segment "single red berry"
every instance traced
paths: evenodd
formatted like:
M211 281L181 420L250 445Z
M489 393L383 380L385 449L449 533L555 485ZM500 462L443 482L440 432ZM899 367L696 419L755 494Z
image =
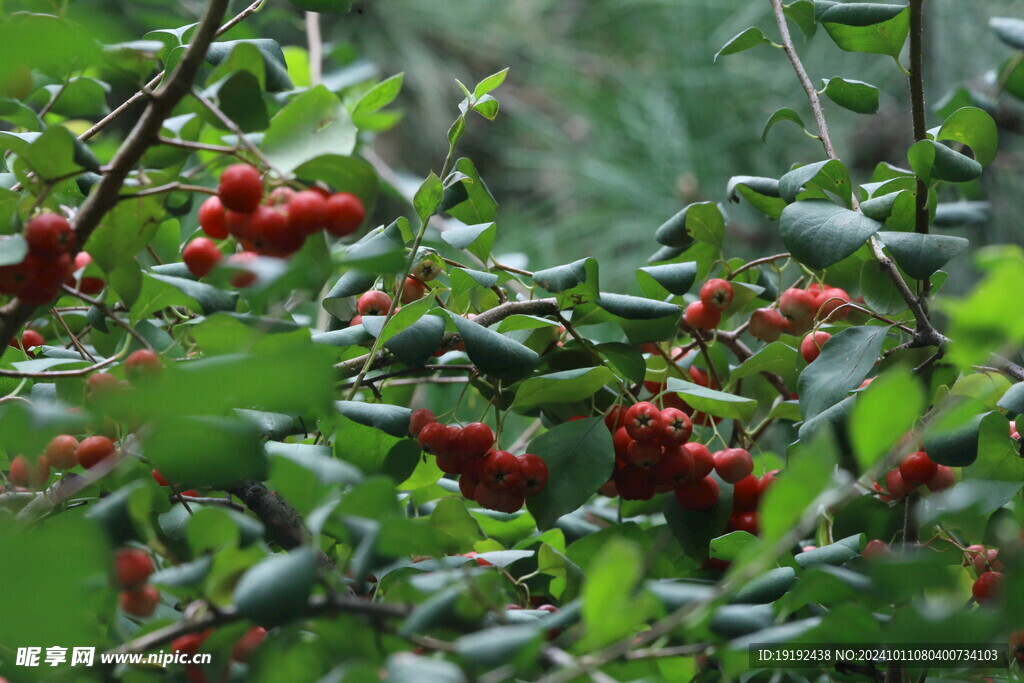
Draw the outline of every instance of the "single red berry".
M1009 434L1011 438L1016 439L1021 439L1015 421L1011 420L1009 423Z
M359 314L363 316L386 315L392 304L392 299L385 292L378 290L370 290L361 295L357 301L356 307Z
M55 436L46 447L44 454L48 462L54 469L63 470L75 467L78 463L75 457L75 453L79 444L78 440L73 436L66 434Z
M662 448L660 444L656 442L643 443L636 441L632 441L627 448L626 459L633 466L644 469L649 469L659 462L662 457Z
M727 528L732 531L743 531L755 535L759 534L759 521L757 512L753 511L734 511L729 518Z
M244 251L230 256L227 261L228 265L239 270L232 277L230 283L232 286L240 289L248 287L255 283L257 279L257 274L248 268L258 259L258 255L251 251Z
M129 380L135 383L149 381L160 375L163 370L163 366L159 358L154 352L147 349L140 349L129 355L125 363L125 372Z
M866 544L861 556L867 561L872 561L882 557L892 555L892 550L888 543L879 539L873 539Z
M291 200L296 196L297 192L291 188L286 186L278 186L269 195L266 203L271 206L276 207L287 207ZM325 199L320 193L314 193Z
M899 468L896 468L889 471L886 475L884 480L885 484L885 488L893 499L898 499L903 497L913 489L904 479Z
M995 548L991 548L987 549L983 546L969 546L968 551L972 548L979 548L980 552L976 551L973 556L972 561L972 565L979 576L988 570L1000 572L1005 568L1002 562L998 560L999 551Z
M692 423L688 415L679 409L673 408L667 408L662 411L661 415L664 425L660 437L660 443L665 446L673 446L680 445L687 442L691 437L693 429Z
M945 490L951 488L955 483L955 476L952 468L944 465L938 465L935 474L926 484L929 490L935 492Z
M247 164L234 164L225 169L220 178L218 193L222 204L227 209L243 213L251 213L255 211L263 197L263 183L261 175L257 169Z
M255 626L250 628L234 646L231 653L231 659L235 661L244 663L248 661L264 639L267 632L265 628L259 626Z
M428 453L435 454L438 452L438 446L447 439L447 426L436 421L427 423L421 427L417 437L418 442L423 450Z
M628 464L616 470L614 480L618 495L624 500L650 500L656 494L656 483L650 470Z
M850 298L846 291L839 288L830 287L824 289L817 296L815 300L816 308L818 312L818 316L820 320L826 320L835 321L844 319L852 312L853 308L843 305L850 302Z
M207 276L223 258L223 254L211 240L199 236L188 243L182 253L184 262L192 274L200 278Z
M812 292L791 287L783 292L779 301L779 311L784 315L794 321L805 324L812 320L818 307L815 296Z
M663 450L662 457L652 470L651 475L655 481L658 492L663 493L673 489L683 482L689 479L693 470L693 459L688 450L681 446L666 446Z
M714 454L714 460L715 470L722 479L729 483L734 483L749 476L753 470L753 461L748 451L740 448L729 448Z
M40 488L48 481L50 474L50 468L46 456L39 456L34 464L20 454L11 461L7 479L16 486L21 486L36 489Z
M461 432L461 449L463 454L467 457L480 457L487 453L490 448L494 445L495 439L494 433L488 425L480 422L475 422L465 426Z
M118 584L121 588L128 589L136 588L145 582L154 571L154 567L151 558L145 551L135 548L122 548L115 554L115 573Z
M326 226L328 218L328 202L322 195L316 192L307 190L296 193L291 197L287 204L289 225L293 231L297 231L307 235L314 234Z
M688 369L688 373L691 377L692 382L700 386L708 388L718 388L716 387L711 387L711 380L707 372L696 366L691 365Z
M401 303L404 305L420 300L424 297L426 290L425 284L411 277L407 277L404 282L401 295Z
M917 451L909 454L903 458L899 465L899 471L902 478L905 482L913 487L920 484L926 484L936 475L937 469L937 464L933 462L925 452L921 451Z
M621 427L613 434L613 447L617 458L625 461L627 453L630 444L634 442L632 437L630 436L625 427Z
M327 200L327 218L326 229L333 235L337 237L344 237L353 233L360 227L367 215L362 201L355 195L348 193L337 193L330 196Z
M24 278L21 289L18 294L22 302L31 305L45 305L50 303L60 295L62 285L73 271L73 262L69 254L62 254L54 258L45 258L31 251L22 262L21 267Z
M121 592L119 598L121 609L127 614L138 617L147 617L153 614L160 599L160 594L158 590L151 585L145 585L137 590L125 591Z
M112 395L121 389L121 385L118 379L114 375L104 372L99 372L90 376L87 381L89 393L88 397L93 400L106 396Z
M733 498L733 509L737 511L751 511L756 510L761 496L761 480L753 475L749 475L734 483Z
M476 487L480 484L479 480L468 475L464 472L459 480L459 485L460 491L464 497L470 500L475 500L475 493Z
M706 306L702 302L698 301L690 304L686 308L684 316L686 324L693 328L708 330L717 328L721 321L721 311L715 310Z
M28 222L25 229L25 239L28 245L29 252L43 259L50 260L56 259L70 251L75 246L75 234L66 218L60 214L49 212L39 214Z
M424 427L428 424L436 422L436 417L434 413L428 409L423 408L412 412L410 419L409 435L416 439Z
M102 436L91 436L81 441L76 451L75 456L78 462L83 468L88 469L94 466L105 459L114 455L116 450L114 444L109 438Z
M780 470L771 470L760 477L760 495L763 499L764 496L777 479L780 472Z
M690 477L691 480L699 480L708 476L715 468L713 455L705 445L700 443L690 442L681 446L688 452L692 466Z
M681 508L690 511L701 511L710 509L717 503L719 496L719 488L717 482L709 476L695 481L685 481L676 488L675 497Z
M241 241L246 241L251 242L251 229L252 213L243 213L229 210L225 212L225 227L229 234ZM251 245L243 247L248 250L252 249Z
M612 406L604 417L604 422L611 433L615 434L619 428L625 427L625 418L628 408L620 403Z
M699 294L700 301L706 309L720 312L728 308L733 299L734 292L731 283L726 280L720 278L716 278L707 281L702 287Z
M301 248L305 238L305 234L290 227L287 216L279 210L266 206L258 206L249 220L249 232L248 236L252 241L256 252L260 254L277 257L286 257Z
M830 339L832 335L826 332L818 330L807 334L801 342L800 349L801 354L807 363L811 363L820 355L823 345Z
M664 427L660 410L654 404L647 402L639 402L630 407L625 413L625 427L629 435L636 441L643 443L654 443L659 439Z
M991 571L986 571L977 578L972 587L972 593L975 600L980 604L984 604L993 602L1001 595L1004 576L1001 572Z
M228 237L229 233L227 225L224 206L218 196L209 196L200 207L198 214L198 218L199 224L204 233L211 238L216 239L224 239Z
M159 470L155 468L151 470L151 475L158 485L163 486L169 486L169 483Z
M507 491L519 489L523 480L519 459L507 451L489 451L480 463L481 481L485 486L498 491Z
M761 308L754 311L750 319L748 327L748 332L754 337L766 342L772 342L778 340L784 330L785 330L787 322L784 316L776 310L771 308Z
M171 643L170 647L172 651L179 652L192 655L197 653L205 640L213 632L209 629L201 631L187 634L174 639Z
M105 283L103 279L95 277L88 277L83 274L77 288L82 293L88 296L92 296L99 293L103 290ZM91 255L84 251L80 251L76 255L73 262L73 267L74 271L80 271L87 267L93 261ZM74 286L75 281L73 275L71 275L68 282L69 286Z
M34 355L30 351L32 348L44 345L45 341L44 337L36 330L28 329L22 335L20 339L20 346L30 356ZM19 344L16 341L12 340L10 346L18 348Z
M549 471L546 462L539 456L527 453L519 456L519 467L522 480L522 488L524 495L529 496L539 493L545 488L549 477Z
M496 490L492 488L485 482L481 481L477 486L474 492L474 500L485 508L510 514L520 510L525 502L524 494L518 490Z

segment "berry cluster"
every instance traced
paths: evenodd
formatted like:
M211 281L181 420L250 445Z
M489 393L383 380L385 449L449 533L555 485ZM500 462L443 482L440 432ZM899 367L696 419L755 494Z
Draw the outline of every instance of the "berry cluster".
M434 279L440 274L440 270L430 259L425 259L413 268L410 275L404 280L400 298L401 304L405 305L421 299L425 296L427 288L425 283ZM393 302L392 298L384 291L373 289L365 292L357 299L356 306L357 315L349 322L349 327L361 324L363 316L379 316L387 314ZM396 313L401 308L396 306Z
M721 321L722 312L732 303L734 293L732 285L727 280L716 278L707 281L702 287L699 294L699 300L689 304L685 310L684 317L685 323L693 328L708 330L717 328Z
M122 548L115 554L115 575L120 589L119 602L122 610L127 614L139 617L147 617L153 614L160 599L160 591L146 582L154 569L151 558L145 551L134 548Z
M983 604L992 602L1000 596L1004 577L1003 575L1004 565L998 558L998 549L986 547L982 545L970 545L966 549L964 566L973 568L977 577L972 586L972 595L977 602Z
M515 512L522 508L526 497L541 492L548 482L548 469L544 460L536 455L527 453L517 457L507 451L493 449L495 438L493 431L485 423L475 422L462 427L441 424L429 409L419 409L412 414L410 422L410 435L416 438L425 452L435 456L438 467L447 474L459 476L459 487L464 496L488 509L509 513Z
M308 236L324 230L337 237L344 237L356 231L365 219L365 209L360 199L353 194L342 192L332 194L318 187L299 191L283 186L276 188L265 199L263 178L257 169L247 164L235 164L225 169L220 178L218 194L207 199L200 208L198 217L201 228L207 236L193 239L183 250L183 260L191 272L198 277L206 277L221 261L224 255L213 240L223 240L231 236L237 239L244 251L231 257L228 262L233 266L240 267L258 255L284 258L299 250ZM236 286L245 287L254 280L253 274L244 271L231 282Z
M262 643L267 633L266 628L259 626L252 626L246 632L233 646L230 658L233 662L244 663L248 662L257 649ZM185 634L173 640L170 645L171 651L189 655L197 654L206 640L213 633L213 629L206 629L202 631ZM186 678L192 683L207 683L208 679L203 668L194 664L187 664L185 668Z
M778 309L770 308L757 309L751 316L748 329L752 336L766 342L776 341L785 332L796 335L806 332L816 320L820 321L829 320L833 321L845 319L853 309L843 304L850 303L851 299L845 290L825 284L813 283L805 289L789 288L780 295ZM816 341L812 338L810 346L820 347L825 341L821 340ZM806 339L800 350L808 343ZM805 359L810 355L804 351ZM816 353L808 362L817 357Z
M24 237L28 247L27 254L20 263L0 267L0 294L16 295L25 303L32 305L42 305L50 303L59 295L62 286L71 276L76 267L71 255L76 247L76 236L68 220L61 214L45 211L32 218L25 226Z
M948 489L955 483L955 476L953 471L950 467L936 464L923 450L910 453L901 460L898 467L889 471L884 478L884 492L888 492L887 500L900 499L917 489L918 486L923 485L933 492ZM883 490L877 483L875 487L878 492Z

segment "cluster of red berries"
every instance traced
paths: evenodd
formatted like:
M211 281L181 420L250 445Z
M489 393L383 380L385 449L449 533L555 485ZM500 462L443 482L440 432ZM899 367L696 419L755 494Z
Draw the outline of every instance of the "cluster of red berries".
M246 632L233 646L230 658L233 662L244 663L249 661L254 653L262 643L267 633L266 628L259 626L252 626ZM197 654L205 641L213 633L213 629L207 629L183 635L171 641L170 647L172 652L193 656ZM185 667L186 678L192 683L207 683L208 679L202 666L188 663Z
M731 283L724 279L714 278L704 283L699 294L699 300L689 304L685 310L684 317L685 323L693 328L708 330L717 328L721 321L722 312L732 303L734 292Z
M393 302L392 297L382 290L373 289L365 292L357 299L356 306L357 315L350 320L349 327L361 324L363 316L382 316L387 314ZM408 304L423 298L426 292L426 287L424 282L413 276L405 278L400 300L402 304ZM400 306L396 308L396 313L400 310Z
M223 240L233 235L245 250L229 258L230 265L240 267L258 255L284 258L299 250L308 236L324 230L337 237L344 237L356 231L365 219L365 209L360 199L351 193L330 193L318 187L298 191L282 186L275 189L264 199L264 182L259 170L247 164L235 164L225 169L220 178L218 194L207 199L199 209L199 225L207 236L194 239L183 249L183 261L197 278L207 276L220 262L224 255L213 240ZM253 274L243 270L232 282L237 286L246 286L254 280Z
M120 589L119 602L122 610L128 614L139 617L147 617L153 614L160 599L160 592L146 581L154 570L151 558L145 551L134 548L122 548L115 554L115 575Z
M762 308L755 311L751 316L748 329L751 335L765 342L776 341L784 331L795 335L805 333L812 325L815 320L826 320L835 321L845 319L853 310L843 304L848 304L851 300L847 292L842 289L819 283L813 283L805 289L789 288L781 294L777 311L773 308ZM815 344L820 348L822 340Z
M663 408L675 408L687 414L695 426L709 426L713 423L718 425L723 419L719 417L712 417L700 411L696 411L677 394L667 391L667 382L645 381L644 388L652 395L651 402L655 401ZM700 386L718 390L719 386L709 375L706 371L695 365L691 365L685 370L691 382ZM676 360L682 356L682 350L677 346L671 350L671 357ZM642 352L659 353L652 345L645 344L641 348Z
M447 474L459 476L459 487L464 496L488 509L509 513L515 512L522 508L526 497L541 492L548 482L548 469L544 459L529 453L517 456L507 451L492 449L496 438L488 425L476 421L463 427L441 424L429 409L420 409L413 412L410 421L410 435L416 438L425 452L435 456L438 467Z
M0 267L0 293L19 297L23 302L32 305L44 305L57 298L65 281L71 276L76 266L71 255L76 247L76 236L68 220L62 214L46 211L32 218L25 226L24 237L28 247L27 254L20 263Z
M884 492L888 493L886 500L900 499L912 492L920 485L924 485L931 491L940 491L952 487L955 482L955 476L953 471L950 467L936 464L925 451L916 451L909 454L902 459L898 466L887 473L884 479ZM877 483L875 487L878 492L883 490Z
M966 554L964 566L973 568L977 577L972 587L972 594L975 600L981 604L992 602L1000 596L1004 576L1002 572L1005 568L1003 564L998 558L998 550L994 548L987 548L982 545L971 545L966 548Z

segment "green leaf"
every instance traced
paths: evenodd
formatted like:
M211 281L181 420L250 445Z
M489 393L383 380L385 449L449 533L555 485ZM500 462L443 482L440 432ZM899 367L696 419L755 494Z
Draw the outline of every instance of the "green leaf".
M683 248L688 247L693 240L704 242L720 247L724 238L725 224L725 214L718 204L711 202L702 202L689 205L658 228L654 238L661 244L672 247Z
M19 264L23 261L28 252L28 245L24 238L20 233L13 235L6 235L0 236L0 266Z
M762 44L772 44L772 42L766 38L762 30L755 27L751 27L744 30L729 40L715 55L713 61L716 62L720 56L735 54L755 47Z
M875 365L888 331L887 327L871 326L850 327L836 334L823 346L820 356L801 373L798 384L801 408L804 418L808 420L842 400L849 392L858 387Z
M510 69L506 68L485 78L477 84L473 92L473 98L478 100L492 91L498 88L505 80L509 70Z
M969 240L956 236L902 232L879 232L878 236L889 250L897 264L911 277L917 279L927 279L970 246Z
M143 444L146 457L171 481L190 486L221 487L250 479L261 480L267 477L267 465L259 434L251 425L240 419L209 417L178 416L161 419Z
M965 401L959 410L950 411L948 418L942 417L933 422L925 432L924 441L924 449L936 463L953 467L965 467L971 465L978 457L979 438L983 421L989 413L985 412L977 413L965 420L963 418L963 411L982 408L977 401Z
M499 101L490 95L483 95L473 106L473 110L485 118L492 121L495 120L499 112L500 106Z
M792 203L782 212L779 228L784 244L797 260L813 268L825 268L839 262L851 255L870 237L881 228L881 224L861 214L822 200L810 200Z
M343 155L351 154L356 144L356 129L346 108L336 96L323 86L319 85L295 97L273 117L260 145L271 164L285 173L289 173L326 152Z
M472 225L460 226L449 229L441 233L442 239L451 246L457 249L465 249L482 261L486 262L491 253L497 230L496 224L491 222Z
M877 112L879 105L879 89L871 84L856 80L849 80L838 77L833 77L825 82L824 94L836 104L854 112L864 114L873 114Z
M437 175L431 172L418 189L415 194L413 200L413 207L422 222L426 222L437 210L441 202L443 192L443 188L441 180Z
M408 408L383 403L375 404L353 401L336 401L335 406L339 413L360 424L382 430L386 433L399 438L405 437L409 430L409 418L412 411Z
M952 140L967 145L972 150L975 160L983 166L987 166L995 159L998 148L998 130L996 124L991 115L979 108L970 106L958 109L947 118L934 138L938 141Z
M527 499L527 507L541 530L551 528L558 519L582 506L597 490L611 478L615 457L610 433L600 417L561 423L532 441L527 450L543 459L549 470L548 484L543 490Z
M399 361L410 366L417 366L422 365L430 359L440 346L445 330L445 322L439 315L425 315L407 328L390 339L385 343L385 347L394 354Z
M982 165L973 159L933 140L923 140L914 144L908 152L908 160L915 173L924 181L941 180L952 182L966 182L975 179L981 175L983 170Z
M530 372L539 362L539 355L527 347L505 336L467 319L449 312L449 315L455 324L466 345L466 351L470 359L483 373L498 379L507 380L515 380Z
M998 407L1006 411L1009 416L1012 416L1024 413L1024 382L1018 382L1005 392L998 402Z
M240 579L234 591L234 601L240 615L256 623L265 624L281 624L306 613L315 577L315 556L311 548L303 547L284 554L276 555L266 559L247 571Z
M549 292L560 294L559 300L574 305L596 301L600 295L599 290L599 268L598 261L593 258L585 258L574 262L535 272L533 278L535 283Z
M910 23L910 11L904 6L873 3L839 3L829 7L818 18L818 22L823 25L837 46L846 51L882 54L898 58L909 33Z
M664 512L667 524L678 542L687 555L701 562L709 557L710 541L724 533L732 509L733 497L733 486L722 481L713 471L711 476L719 485L719 497L714 507L708 510L698 511L684 510L678 503L674 495L665 495Z
M796 0L796 1L784 6L784 13L787 18L798 26L804 34L806 39L810 39L816 33L817 25L815 18L815 4L810 0Z
M820 188L841 198L848 207L850 206L852 191L848 170L839 160L826 160L797 168L782 176L779 181L779 193L788 202L793 202L806 184L813 184Z
M238 296L237 292L228 292L204 283L155 273L143 273L141 290L136 301L132 304L129 317L133 325L154 312L170 306L184 306L208 316L220 311L232 311L236 308Z
M519 387L511 409L526 412L547 403L565 403L584 400L590 398L605 385L614 381L614 375L605 366L582 368L533 377L526 380Z
M293 85L288 75L286 62L283 51L277 41L270 39L255 39L251 40L242 40L218 42L212 43L206 53L206 61L216 66L231 58L236 48L255 46L262 57L265 76L266 89L270 92L278 92L292 89Z
M397 97L401 90L404 79L404 73L398 73L376 84L359 99L352 111L353 122L358 128L363 128L370 116L392 103Z
M498 204L479 174L473 162L467 158L460 158L455 164L454 170L466 177L445 189L439 210L468 225L491 223L496 219Z
M731 202L739 202L741 197L770 218L778 219L787 205L786 201L779 197L779 180L772 178L745 176L733 176L729 181L727 188L727 194Z
M602 292L596 303L599 307L616 316L629 320L651 320L674 316L680 314L680 309L677 305L639 297Z
M89 148L81 142L64 126L53 126L42 133L32 132L17 133L6 131L0 131L0 149L10 149L33 171L43 180L62 178L86 171L99 171L99 162Z
M697 272L697 264L692 262L643 267L637 270L637 279L643 284L646 279L652 280L673 295L680 296L688 292L696 280Z
M1019 50L1024 50L1024 20L1018 18L998 17L994 17L989 20L989 25L999 38L999 39L1012 48Z
M919 382L905 369L897 367L876 377L865 391L861 392L853 408L850 419L851 441L862 471L868 470L897 443L908 430L912 428L924 409L925 403L923 390Z
M670 376L667 381L668 390L682 396L686 402L695 409L716 417L749 420L755 413L758 405L756 400L708 388Z
M772 114L763 126L761 136L762 142L766 142L770 130L777 124L781 122L788 121L793 123L806 133L806 126L801 116L795 110L785 107L777 110Z
M485 628L458 638L455 643L456 651L468 661L481 666L490 668L499 666L515 658L527 648L538 646L542 638L543 628L529 624ZM422 676L422 672L418 672L417 679Z
M834 449L820 439L808 444L802 444L789 456L784 477L779 477L763 496L759 512L761 536L766 545L773 543L791 531L802 520L806 509L831 482L836 458Z
M771 603L785 595L796 583L796 571L791 567L779 567L769 570L752 580L741 588L732 599L732 603L743 604L766 604Z
M645 594L635 594L636 589L644 574L644 555L638 545L621 537L613 537L600 551L587 569L587 579L582 588L582 615L585 632L579 646L587 651L603 647L632 633L637 626L646 620L653 601Z
M595 350L623 377L635 383L643 382L646 371L646 364L642 354L635 346L617 342L610 342L595 345Z
M807 569L824 565L839 566L859 556L861 539L859 534L821 547L799 553L794 558L795 562L802 568Z
M785 375L796 367L796 360L797 350L781 341L776 341L768 344L756 352L731 372L731 380L737 380L764 371L774 372Z

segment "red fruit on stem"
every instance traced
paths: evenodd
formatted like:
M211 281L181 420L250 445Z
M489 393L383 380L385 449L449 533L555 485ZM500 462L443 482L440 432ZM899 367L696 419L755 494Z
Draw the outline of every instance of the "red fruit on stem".
M321 230L327 225L328 215L328 202L320 193L308 190L295 193L287 203L288 220L291 230L307 235L313 234Z
M935 492L951 488L955 483L955 475L951 467L943 465L938 465L935 474L926 484L927 488L931 491Z
M628 464L615 472L614 480L618 494L623 500L649 500L655 495L656 489L655 481L650 471Z
M984 604L993 602L1000 596L1004 577L1001 572L992 571L988 571L981 574L974 583L972 587L972 593L975 600L980 604Z
M784 291L779 300L779 311L787 317L799 323L810 322L818 308L814 294L805 290L791 288Z
M632 441L627 448L626 459L631 465L639 468L648 469L658 463L662 457L662 446L656 442L644 443L636 441Z
M412 412L410 419L409 433L412 438L417 438L422 430L427 424L436 422L436 417L434 413L428 409L423 408Z
M247 662L262 642L267 632L265 628L259 626L255 626L250 628L234 646L231 653L231 659L238 662Z
M75 456L78 462L83 468L88 469L94 466L105 459L114 455L116 451L114 444L109 438L102 436L91 436L81 441L76 451Z
M191 655L197 653L205 640L213 632L209 629L201 631L187 634L177 638L172 641L170 646L171 650Z
M225 223L226 229L230 235L241 241L250 241L251 231L251 224L252 214L233 211L225 211ZM252 249L251 245L247 245L243 247L248 250Z
M835 321L845 319L853 310L851 307L843 305L850 302L849 296L843 289L832 287L823 289L815 300L818 310L818 316L820 320L826 320Z
M115 574L119 587L126 589L131 589L139 586L144 583L153 572L154 568L151 558L145 551L135 548L122 548L115 554Z
M95 277L87 277L83 275L78 285L78 290L89 297L99 293L103 290L105 283L103 279ZM76 255L73 262L73 267L74 271L78 271L87 267L93 260L90 254L84 251L80 251ZM74 280L73 275L69 278L68 286L74 286Z
M690 511L699 511L711 509L717 502L719 497L719 488L717 482L709 476L695 481L686 481L676 488L675 497L681 508Z
M744 531L753 535L757 535L759 531L759 522L757 512L751 511L734 511L729 518L727 528L732 531Z
M691 365L688 369L688 373L694 383L707 388L710 388L711 382L707 372L698 367Z
M436 454L439 446L443 441L447 439L447 426L441 423L436 422L430 422L422 426L417 437L418 442L423 450L428 453Z
M46 342L41 334L35 330L27 329L20 338L20 346L17 340L12 340L9 345L16 348L22 348L30 357L34 357L30 351L32 348L41 346Z
M528 453L519 456L519 467L522 480L522 488L524 495L529 496L538 493L544 489L548 480L549 474L548 468L546 462L539 456Z
M733 500L733 509L737 511L751 511L756 510L761 496L761 480L753 475L749 475L734 483Z
M159 470L155 468L151 470L151 475L158 485L163 486L169 486L169 483Z
M385 292L378 290L370 290L361 295L357 301L356 307L359 314L365 316L385 315L389 311L392 304L392 299Z
M734 483L749 476L753 470L753 461L748 451L738 448L730 448L714 454L714 462L715 470L722 479L729 483Z
M686 324L693 328L708 330L717 328L721 321L721 311L706 307L702 302L698 301L688 305L685 311L684 317Z
M909 454L903 458L899 465L899 471L903 480L912 487L921 484L927 484L936 474L937 470L937 466L924 451L918 451Z
M463 454L468 457L479 457L484 455L494 445L495 439L495 435L489 426L480 422L475 422L467 425L462 429L461 436L461 444Z
M252 240L255 251L260 254L277 257L288 256L301 248L305 238L305 234L290 227L288 220L284 213L268 206L259 206L253 213L249 221L247 238Z
M326 229L333 235L337 237L344 237L356 231L364 221L366 214L362 201L355 195L348 193L337 193L330 196L327 201L327 220Z
M699 480L708 476L715 468L713 455L705 445L699 443L689 442L681 447L686 450L690 458L692 466L690 477L691 480Z
M404 281L400 300L403 305L411 303L422 299L426 291L425 285L419 281L411 277L407 277Z
M823 345L830 339L832 335L826 332L818 330L807 334L802 341L800 347L801 354L807 363L811 363L820 355Z
M36 489L40 488L48 481L50 474L49 464L45 456L39 456L35 463L31 463L25 456L20 455L11 460L8 476L9 482L15 485Z
M160 599L160 594L158 590L151 585L145 585L137 590L123 591L120 593L119 600L121 608L124 612L130 615L140 617L147 617L153 614Z
M472 477L465 473L459 478L459 485L460 491L464 497L470 500L475 500L475 492L476 488L480 483L478 479Z
M164 369L159 357L154 352L147 349L142 349L136 351L129 355L125 363L125 372L129 380L135 383L149 381L161 374Z
M701 302L705 308L714 311L720 312L728 308L732 301L734 293L732 285L729 281L720 278L716 278L707 281L702 287L700 291L699 296Z
M489 451L480 464L481 481L484 485L497 491L509 491L518 489L523 482L519 459L507 451Z
M73 468L78 464L75 454L79 444L78 440L73 436L65 434L54 437L46 447L44 454L50 466L55 469L62 470Z
M618 429L625 426L625 418L628 408L620 403L613 406L609 410L604 417L604 421L610 432L614 434Z
M771 308L761 308L754 311L751 316L747 331L754 337L766 342L772 342L778 340L785 329L787 322L784 316L776 310Z
M660 410L653 404L649 402L639 402L630 407L625 414L625 427L630 436L636 441L643 443L649 443L656 442L660 437L664 427Z
M693 471L693 459L688 450L682 446L672 446L663 448L662 457L652 470L651 474L660 492L667 492L690 478Z
M660 443L665 446L673 446L680 445L687 442L692 435L693 427L689 416L680 410L675 408L667 408L661 411L661 417L664 425L660 437Z
M864 549L861 554L862 558L867 561L872 561L878 558L888 556L892 554L892 550L888 543L879 539L873 539L866 544Z
M66 218L60 214L49 212L44 212L30 220L26 226L24 235L27 243L29 252L43 259L50 260L56 259L70 251L75 246L75 234Z
M229 234L226 218L225 208L218 196L210 196L201 204L198 214L198 221L201 228L208 237L215 239L226 239Z
M258 207L263 196L263 185L262 178L258 170L249 164L233 164L224 170L220 178L218 192L222 205L229 210L244 213L252 213Z
M206 277L222 259L223 255L212 240L202 237L194 239L188 243L182 253L183 260L191 273L197 277Z
M613 436L613 445L614 451L618 459L625 460L628 450L630 444L635 442L624 427L617 430Z
M903 497L913 489L903 478L899 468L895 468L887 473L885 477L885 488L893 499L898 499Z
M511 514L521 509L526 500L519 490L501 491L490 488L485 482L481 482L475 489L474 498L480 505L488 509Z

